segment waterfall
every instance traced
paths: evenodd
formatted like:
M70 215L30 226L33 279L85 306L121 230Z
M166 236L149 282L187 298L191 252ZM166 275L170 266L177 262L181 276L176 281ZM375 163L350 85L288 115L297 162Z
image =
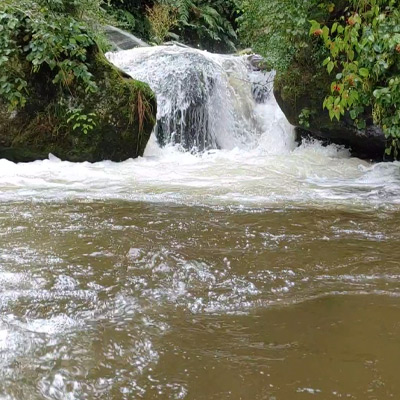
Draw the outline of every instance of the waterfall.
M107 25L104 30L106 35L108 39L115 49L119 50L126 50L138 47L148 47L149 45L145 42L132 34L122 30L116 27Z
M109 60L134 78L148 83L156 94L158 106L157 124L155 130L155 134L160 145L175 144L187 150L198 151L213 149L230 149L237 148L249 150L260 145L261 140L264 144L266 134L271 136L265 146L273 145L285 149L293 147L293 135L290 127L277 105L272 92L274 72L261 72L250 56L220 55L176 45L171 46L144 47L120 51L106 54Z

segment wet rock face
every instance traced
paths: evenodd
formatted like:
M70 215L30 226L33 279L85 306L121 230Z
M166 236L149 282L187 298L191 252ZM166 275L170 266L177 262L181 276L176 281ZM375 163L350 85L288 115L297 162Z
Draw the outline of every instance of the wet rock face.
M249 63L254 71L270 71L270 69L268 65L263 57L257 54L251 54L248 58Z
M188 54L176 56L170 55L172 64L181 62L187 64L187 70L179 78L179 85L175 85L167 90L173 92L178 89L180 92L176 93L175 100L172 107L171 114L164 115L157 120L156 134L158 141L162 146L168 143L179 144L186 150L192 150L194 149L202 151L208 148L216 147L213 139L210 133L209 103L216 85L215 78L212 73L212 64L197 54Z
M334 144L343 145L351 150L351 154L356 157L363 159L375 161L381 161L386 159L385 154L386 139L381 129L374 125L368 126L365 130L361 131L353 127L343 125L343 127L336 129L314 129L310 128L306 129L298 127L296 129L296 140L300 143L305 139L309 139L314 138L322 141L323 143L328 145L334 143Z
M137 47L145 47L150 46L146 42L127 32L115 27L111 26L105 26L105 33L108 39L113 45L117 50L126 50L131 49Z
M147 143L155 123L156 107L155 96L147 85L134 80L110 64L96 48L90 55L90 71L94 76L99 89L97 93L91 94L75 92L73 99L50 84L52 79L51 71L41 70L39 75L32 76L30 83L30 93L27 104L24 108L13 113L9 112L6 105L0 103L0 158L5 158L15 162L24 162L48 158L49 152L64 160L80 162L85 161L93 162L105 160L121 161L143 155ZM68 114L69 104L78 99L83 106L82 115L94 115L95 126L86 133L74 128L68 121L70 114Z
M274 96L289 122L297 128L299 140L305 137L316 138L325 142L343 145L349 148L354 156L365 159L380 161L385 158L386 139L382 130L373 124L371 114L364 114L367 125L365 129L361 130L357 128L349 115L345 115L340 121L331 120L327 111L322 108L323 100L330 89L331 79L324 70L319 70L314 66L302 63L296 64L295 61L286 73L277 74L274 86ZM310 109L309 127L304 127L300 124L299 117L303 109Z

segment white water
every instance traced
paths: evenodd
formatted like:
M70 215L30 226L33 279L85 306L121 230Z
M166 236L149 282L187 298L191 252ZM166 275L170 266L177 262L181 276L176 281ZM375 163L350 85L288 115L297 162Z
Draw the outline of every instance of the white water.
M139 48L107 54L108 59L133 77L149 84L157 95L158 109L156 133L162 142L180 144L186 149L213 149L217 148L230 149L237 147L248 149L256 147L259 137L266 131L265 122L271 120L264 118L268 115L275 117L276 104L270 99L272 110L264 109L258 114L252 91L264 86L265 90L264 98L268 101L268 94L272 91L273 73L264 74L253 70L247 57L218 55L190 48L184 48L177 46L159 46L157 47ZM282 122L288 127L287 123L280 117Z
M349 156L348 151L335 146L323 147L318 141L295 147L293 131L271 96L264 104L256 104L251 95L251 82L242 78L247 74L254 81L244 58L213 55L195 49L165 48L136 49L109 55L110 59L136 77L148 81L158 93L159 119L173 117L178 109L183 110L187 105L189 89L180 86L180 78L188 66L187 52L201 60L207 74L214 74L214 95L207 96L208 130L211 138L207 144L216 144L223 149L215 149L196 154L183 151L180 145L169 144L161 149L153 135L143 158L120 163L102 162L96 164L63 162L52 156L47 160L24 164L16 164L0 159L0 201L52 200L59 201L75 199L106 199L160 202L195 205L250 208L295 206L360 208L381 207L397 208L400 202L400 163L371 164ZM170 55L186 56L175 59L172 65ZM149 68L149 62L154 64L153 69ZM166 78L161 80L162 72Z
M183 204L213 206L230 206L251 208L277 206L342 206L349 208L384 206L397 208L400 202L400 164L392 163L371 165L358 159L349 157L347 152L332 146L325 148L318 143L307 144L293 150L281 150L274 155L269 145L252 151L235 150L216 150L199 155L179 151L176 147L158 148L154 138L146 153L145 157L120 163L102 162L94 164L62 162L53 157L48 160L24 164L16 164L0 159L0 201L52 200L91 199L108 199L138 201L169 202Z

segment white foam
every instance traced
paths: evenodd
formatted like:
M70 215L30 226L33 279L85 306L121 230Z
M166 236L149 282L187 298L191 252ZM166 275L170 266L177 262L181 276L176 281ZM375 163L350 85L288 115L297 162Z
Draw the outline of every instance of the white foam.
M400 201L400 163L392 163L371 165L356 158L350 158L346 152L334 146L324 147L318 143L307 144L290 152L286 150L272 154L261 146L253 150L215 150L199 155L194 155L171 146L161 149L153 143L149 146L145 157L120 163L102 162L94 164L86 163L73 163L48 160L24 164L16 164L0 159L0 201L24 200L28 197L34 201L51 200L61 201L72 199L114 199L119 200L168 202L216 206L234 206L257 207L280 205L311 205L386 206L397 206Z
M3 329L1 330L0 331L0 351L2 350L6 350L8 347L8 341L9 333L7 330Z

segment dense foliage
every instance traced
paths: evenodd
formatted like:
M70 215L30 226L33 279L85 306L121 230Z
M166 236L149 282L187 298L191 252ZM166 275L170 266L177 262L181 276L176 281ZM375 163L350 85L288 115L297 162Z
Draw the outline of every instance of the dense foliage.
M331 118L340 119L347 110L360 128L365 128L364 112L371 109L374 123L381 126L390 143L387 152L397 157L400 149L400 0L367 0L359 1L351 0L345 14L329 25L322 25L316 21L312 21L311 34L315 36L320 36L331 54L323 61L329 73L336 72L336 77L331 86L331 94L326 97L324 105L329 111Z
M243 6L244 12L241 18L241 33L245 43L264 56L271 67L286 76L290 76L290 70L302 63L308 63L309 68L303 65L304 70L313 71L316 80L321 78L323 68L332 76L332 84L321 107L328 109L331 119L340 119L345 115L351 117L358 128L363 130L366 126L366 119L372 119L374 124L382 128L388 140L388 154L392 153L397 158L400 147L400 0L308 0L244 0ZM300 121L306 126L311 111L306 109L300 116Z
M147 10L148 8L152 8L155 4L153 0L105 0L103 5L106 9L108 14L112 19L112 24L137 35L144 40L149 40L151 35L151 27L146 16Z
M268 64L274 69L278 71L284 71L288 68L296 55L304 49L311 46L312 42L308 34L310 25L309 20L311 16L320 19L325 19L332 9L332 5L330 1L312 0L307 1L301 0L244 0L242 5L243 9L243 14L240 18L240 32L242 41L256 52L263 55Z
M178 25L178 19L176 9L166 4L154 4L154 6L147 9L147 15L151 28L152 39L155 43L160 44L164 42L171 34L171 30Z
M72 95L76 91L95 92L97 87L88 65L88 50L101 40L100 25L107 23L115 23L144 37L157 42L172 38L194 45L211 49L234 50L236 37L234 26L236 11L235 0L157 0L153 1L131 0L3 0L0 5L0 98L8 104L11 109L24 106L29 92L28 77L44 69L49 69L53 73L52 83ZM76 127L76 118L80 117L79 113L70 119Z
M11 109L25 105L28 92L28 85L27 76L32 73L37 73L45 67L53 72L53 85L59 85L70 91L80 89L89 92L94 92L98 89L87 66L87 51L94 44L96 37L95 26L98 19L99 3L91 0L23 0L17 1L5 0L0 6L0 97L8 103Z
M178 35L178 38L187 41L188 43L213 50L234 50L237 39L235 28L235 23L238 8L237 1L233 0L159 0L172 7L176 8L178 16L178 25L175 31Z
M233 51L237 43L236 26L236 19L239 14L239 0L155 0L146 2L139 0L110 0L108 10L112 13L120 27L127 29L143 38L157 43L165 39L172 39L198 47L216 51ZM160 35L166 28L167 32ZM160 22L165 21L164 25Z

